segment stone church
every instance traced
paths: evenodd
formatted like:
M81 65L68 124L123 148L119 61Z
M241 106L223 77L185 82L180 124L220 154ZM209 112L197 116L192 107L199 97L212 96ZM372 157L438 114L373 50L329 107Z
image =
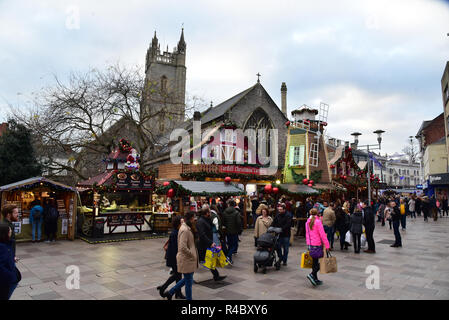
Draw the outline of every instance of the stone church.
M171 165L170 156L170 147L174 144L169 141L170 132L175 128L182 128L192 133L193 119L185 120L185 101L186 69L185 60L187 48L183 30L178 45L172 52L165 51L161 54L157 36L153 37L151 45L147 52L146 65L146 82L150 85L145 89L160 92L156 97L158 104L151 104L152 109L145 112L160 112L161 118L152 118L150 126L160 134L158 140L162 146L165 146L149 164L154 168L159 169L159 178L177 179L182 171L179 165ZM279 108L259 81L258 79L255 84L219 104L201 112L195 112L194 119L200 120L202 130L217 128L224 124L232 123L235 128L244 130L249 129L278 129L278 164L283 167L285 154L287 130L285 123L289 120L286 115L287 109L286 95L288 91L284 82L281 87L282 109ZM223 153L231 154L236 151L236 145L228 144L222 148Z

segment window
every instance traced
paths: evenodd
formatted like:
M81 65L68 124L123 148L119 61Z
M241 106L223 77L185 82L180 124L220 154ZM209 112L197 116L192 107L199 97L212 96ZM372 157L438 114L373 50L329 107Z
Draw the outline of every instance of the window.
M289 165L292 166L302 166L304 165L305 157L305 145L301 145L299 146L290 146L289 155Z
M167 81L168 81L166 76L164 74L161 78L161 91L162 93L166 93L167 91Z

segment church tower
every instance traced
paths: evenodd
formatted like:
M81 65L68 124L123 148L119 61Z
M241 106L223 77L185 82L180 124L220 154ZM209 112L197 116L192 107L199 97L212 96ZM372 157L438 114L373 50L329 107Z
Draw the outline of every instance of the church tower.
M186 50L186 44L184 38L183 28L177 47L173 48L173 52L169 52L168 47L166 51L162 52L155 32L149 48L146 53L144 100L142 114L147 117L146 126L152 133L154 137L176 128L177 123L185 121L185 101L186 79L186 68L185 64Z

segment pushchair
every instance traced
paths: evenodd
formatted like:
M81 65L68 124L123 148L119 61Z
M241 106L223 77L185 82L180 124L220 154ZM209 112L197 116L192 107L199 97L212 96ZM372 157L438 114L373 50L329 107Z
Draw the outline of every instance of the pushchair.
M281 262L279 257L277 256L276 249L282 229L278 228L270 227L265 234L263 234L258 238L257 243L257 250L254 256L254 272L257 273L258 269L262 267L262 271L265 275L268 267L275 265L276 270L279 270L281 266Z

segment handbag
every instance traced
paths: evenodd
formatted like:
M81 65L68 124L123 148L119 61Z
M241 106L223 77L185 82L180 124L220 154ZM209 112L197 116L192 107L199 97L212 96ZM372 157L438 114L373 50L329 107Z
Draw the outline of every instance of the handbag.
M167 240L163 247L163 248L166 252L168 250L169 240Z
M304 251L301 255L301 262L300 267L303 268L312 268L313 263L313 259L312 258L310 255L309 251L305 252Z
M331 252L327 252L327 255L319 260L320 266L320 273L324 274L329 273L336 273L337 271L337 262L336 257L334 257L329 253Z
M315 259L319 259L319 258L323 257L323 249L322 245L318 246L314 246L310 245L308 247L309 251L309 255L313 258ZM310 225L309 227L309 234L308 232L309 238L309 243L311 243L310 238Z

